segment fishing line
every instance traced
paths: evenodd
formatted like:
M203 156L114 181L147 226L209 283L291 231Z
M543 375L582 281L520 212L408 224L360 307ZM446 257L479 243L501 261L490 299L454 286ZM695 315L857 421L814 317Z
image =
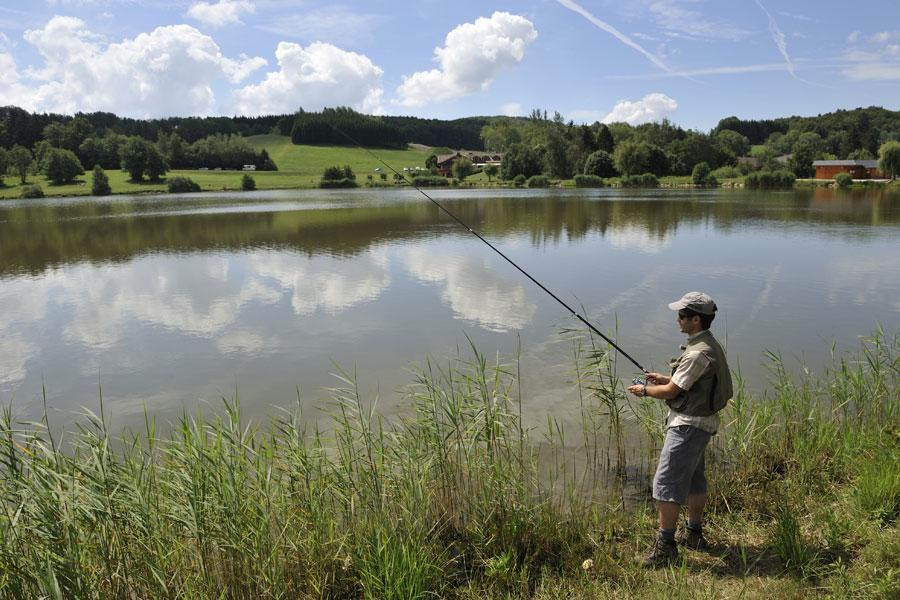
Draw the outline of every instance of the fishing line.
M642 373L647 373L647 370L619 346L561 299L554 293L516 263L475 230L417 186L413 182L351 136L333 125L333 129L345 137L358 147L365 151L397 176L405 181L463 228L475 236L561 305L570 313L619 352L639 369Z

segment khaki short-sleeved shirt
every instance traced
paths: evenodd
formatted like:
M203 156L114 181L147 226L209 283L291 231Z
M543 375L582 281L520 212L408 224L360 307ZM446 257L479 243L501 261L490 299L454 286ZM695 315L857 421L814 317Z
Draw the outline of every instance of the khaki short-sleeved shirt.
M685 353L678 367L671 377L672 382L683 390L689 390L710 366L709 359L697 350ZM717 432L720 422L718 414L707 416L691 416L669 409L667 420L667 428L685 425L693 426L713 434Z

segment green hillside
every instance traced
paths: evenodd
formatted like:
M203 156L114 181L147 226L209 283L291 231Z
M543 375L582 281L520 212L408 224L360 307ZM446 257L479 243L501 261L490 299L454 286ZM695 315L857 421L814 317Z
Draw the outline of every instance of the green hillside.
M407 168L424 167L425 160L433 152L419 149L399 150L377 149L372 155L365 149L354 147L292 145L288 136L270 135L258 135L246 138L256 150L265 148L278 167L279 171L259 171L251 173L259 189L316 188L325 167L350 165L362 186L370 173L378 181L380 173L387 173L389 182L393 182L391 171L378 162L377 156L399 171ZM239 190L244 172L229 170L169 170L165 177L184 176L198 183L203 191ZM40 185L47 196L77 196L90 195L92 175L89 171L71 184L52 186L43 175L29 175L27 183ZM136 183L131 182L126 172L108 169L107 174L114 194L129 194L166 191L165 182L152 183L147 181ZM7 176L0 185L0 198L18 198L22 191L17 177Z
M369 174L377 175L376 167L383 172L387 170L377 159L380 158L400 172L405 168L424 167L425 160L432 152L418 149L399 150L379 149L371 151L357 147L293 145L289 137L276 135L259 135L245 138L256 150L265 148L278 167L279 171L304 178L309 177L311 186L317 182L326 167L336 165L350 165L360 181L364 181Z

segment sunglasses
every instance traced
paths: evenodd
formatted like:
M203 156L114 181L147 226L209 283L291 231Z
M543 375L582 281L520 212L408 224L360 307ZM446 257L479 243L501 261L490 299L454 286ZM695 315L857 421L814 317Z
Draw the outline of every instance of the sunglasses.
M696 313L684 311L679 310L681 311L678 311L678 319L680 320L684 320L689 319L696 315Z

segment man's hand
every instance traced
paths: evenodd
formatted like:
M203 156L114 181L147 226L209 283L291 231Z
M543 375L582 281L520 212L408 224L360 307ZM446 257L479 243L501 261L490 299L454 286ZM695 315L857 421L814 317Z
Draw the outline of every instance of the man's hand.
M637 396L646 396L646 386L642 384L633 384L635 385L628 386L627 390L631 393Z
M651 372L646 374L646 378L649 383L657 385L665 385L670 381L671 377L659 373Z

